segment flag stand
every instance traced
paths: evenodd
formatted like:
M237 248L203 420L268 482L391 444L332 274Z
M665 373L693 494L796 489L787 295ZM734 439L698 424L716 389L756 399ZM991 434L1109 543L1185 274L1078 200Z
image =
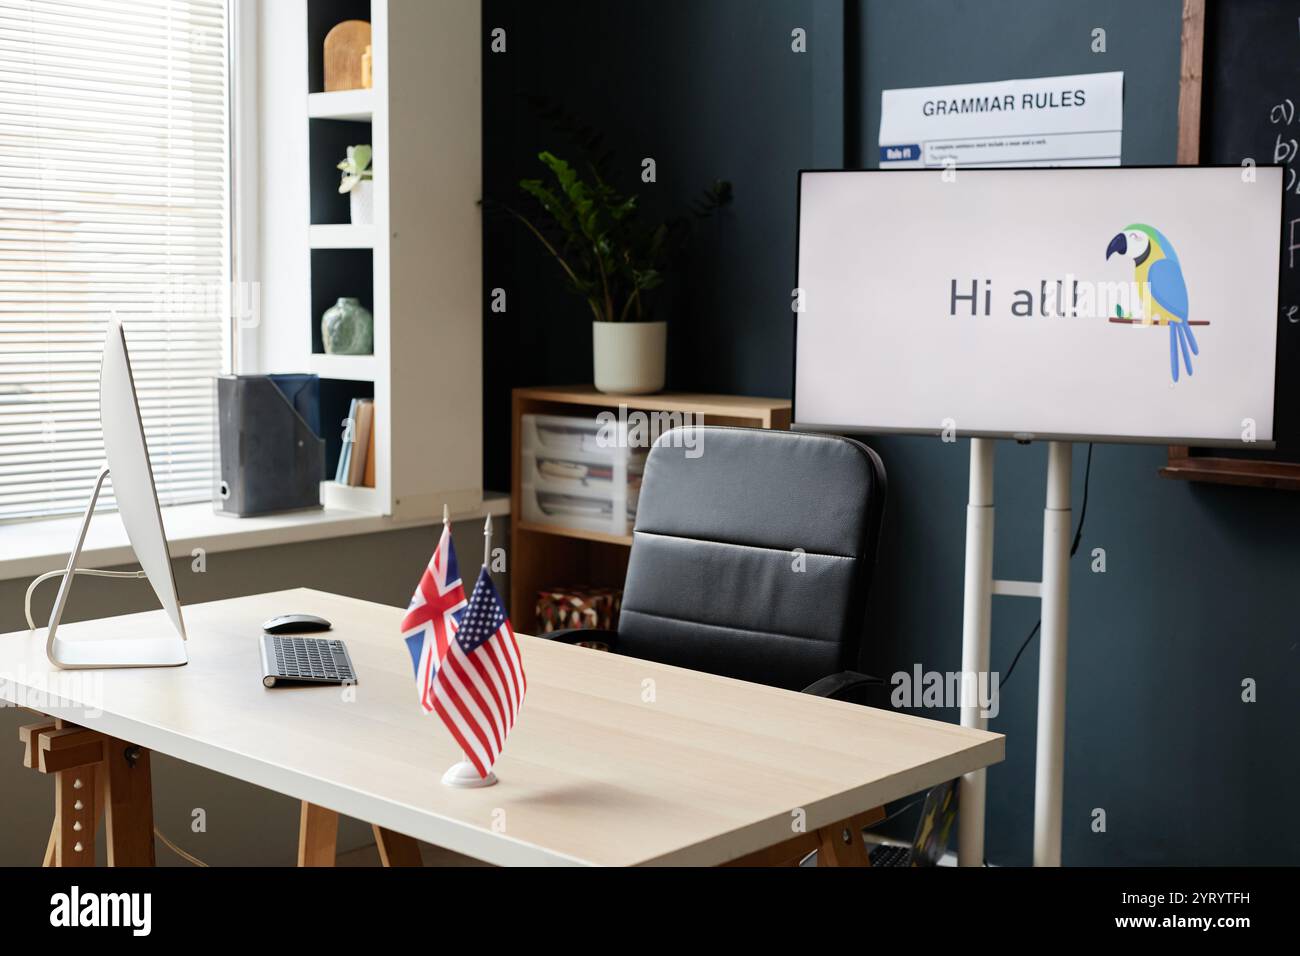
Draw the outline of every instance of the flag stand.
M473 764L468 760L462 760L448 768L440 780L444 786L460 789L471 789L491 786L499 782L496 776L490 769L485 777L481 777ZM486 519L484 534L484 554L483 567L487 568L491 553L491 514ZM444 505L444 522L449 521L446 507Z
M497 784L497 778L493 772L489 771L487 777L480 777L477 770L472 763L467 760L461 760L449 768L444 774L441 780L442 784L449 787L461 789L480 788Z

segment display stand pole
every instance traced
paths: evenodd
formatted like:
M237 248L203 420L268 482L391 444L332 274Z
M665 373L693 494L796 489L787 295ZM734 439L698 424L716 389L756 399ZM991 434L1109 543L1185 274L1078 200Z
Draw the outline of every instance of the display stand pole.
M984 730L986 723L976 691L980 675L990 674L991 597L997 595L1038 598L1041 602L1041 634L1036 761L1033 865L1059 867L1061 858L1066 662L1068 627L1068 570L1071 528L1071 444L1064 442L1049 442L1041 582L995 580L992 575L994 515L993 474L993 439L971 439L965 563L961 725ZM960 782L959 864L966 867L984 865L985 771L966 774Z
M994 443L992 439L972 438L970 444L970 469L966 532L962 668L963 676L987 673L989 669L994 515L993 496ZM981 769L964 775L959 785L959 831L958 856L960 866L982 866L984 862L985 770ZM982 715L978 697L963 678L963 698L961 702L961 725L984 730L987 722Z
M1050 442L1049 447L1046 506L1044 515L1042 591L1036 763L1033 861L1035 866L1061 866L1061 853L1069 581L1068 571L1071 530L1071 445L1063 442Z

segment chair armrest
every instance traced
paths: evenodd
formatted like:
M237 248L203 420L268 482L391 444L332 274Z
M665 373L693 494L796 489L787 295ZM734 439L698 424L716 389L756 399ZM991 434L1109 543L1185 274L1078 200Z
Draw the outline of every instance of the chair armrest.
M845 695L849 691L865 685L878 685L886 683L883 679L851 671L845 671L819 679L801 692L832 699L846 699Z
M616 652L618 639L618 635L616 631L601 629L568 628L535 635L541 639L573 645L582 642L600 642L606 644L610 650Z

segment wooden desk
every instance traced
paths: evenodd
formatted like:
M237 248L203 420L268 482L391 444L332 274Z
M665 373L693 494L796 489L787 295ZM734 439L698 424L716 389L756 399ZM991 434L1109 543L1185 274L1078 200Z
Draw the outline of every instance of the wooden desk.
M471 791L442 787L440 775L461 756L437 719L423 716L417 704L409 656L397 632L403 610L302 589L185 607L191 663L180 668L58 672L44 658L43 630L0 635L0 698L33 707L31 692L55 694L35 709L97 731L485 861L501 864L718 864L791 840L800 809L809 832L1004 758L1004 739L1000 735L529 638L519 638L530 690L497 769L499 785ZM258 645L261 621L287 611L315 612L335 622L334 635L346 641L359 677L355 687L262 687ZM159 611L129 616L142 637L168 627ZM101 629L96 621L64 625L68 639L93 639Z

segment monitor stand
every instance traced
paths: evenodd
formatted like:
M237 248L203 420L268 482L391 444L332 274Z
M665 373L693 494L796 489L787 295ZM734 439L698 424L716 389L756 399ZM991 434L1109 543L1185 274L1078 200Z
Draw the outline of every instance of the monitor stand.
M966 532L962 673L977 675L990 673L990 632L992 596L999 595L1039 599L1041 610L1033 844L1033 866L1061 866L1066 667L1071 529L1071 443L1049 441L1043 537L1041 581L995 580L992 575L994 512L993 487L994 439L972 438L970 448L970 478ZM963 775L959 793L959 866L984 866L985 769ZM961 725L985 730L987 724L978 701L964 698L961 702Z
M157 638L116 637L106 634L103 639L80 641L60 640L56 634L70 591L76 568L103 483L110 473L106 464L99 472L73 549L52 610L48 628L46 652L51 663L60 668L73 669L176 666L186 664L188 657L184 639L178 634Z

